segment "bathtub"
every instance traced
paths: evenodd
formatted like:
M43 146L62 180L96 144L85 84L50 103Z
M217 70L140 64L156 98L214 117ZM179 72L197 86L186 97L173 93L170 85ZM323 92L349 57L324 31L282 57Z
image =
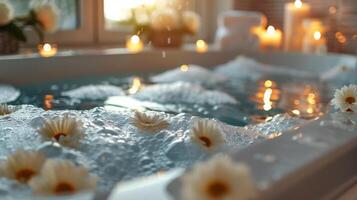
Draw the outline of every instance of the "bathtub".
M230 154L234 159L246 162L251 168L254 180L258 182L263 190L263 196L265 200L276 199L333 199L338 196L357 181L357 133L345 132L333 127L319 125L324 117L312 121L304 126L276 138L252 145L244 149ZM56 80L81 78L86 76L118 74L134 74L140 72L145 73L169 69L184 64L196 64L209 67L216 66L232 59L241 54L251 57L261 62L294 68L308 70L313 74L317 75L337 65L344 64L357 66L357 60L356 56L335 54L317 55L308 55L296 53L284 53L278 52L264 53L240 51L226 51L212 50L206 53L197 53L192 50L162 50L146 51L136 54L132 54L123 49L108 49L106 50L89 50L61 52L57 56L48 58L41 58L36 54L6 56L0 57L0 83L12 84L18 86ZM142 178L120 184L111 191L97 192L95 199L121 200L141 200L145 198L160 200L171 199L179 199L180 182L178 178L183 172L182 168L156 176ZM264 156L274 155L274 159L279 160L279 166L264 161ZM262 159L257 159L255 155L259 155ZM319 147L314 145L324 145Z

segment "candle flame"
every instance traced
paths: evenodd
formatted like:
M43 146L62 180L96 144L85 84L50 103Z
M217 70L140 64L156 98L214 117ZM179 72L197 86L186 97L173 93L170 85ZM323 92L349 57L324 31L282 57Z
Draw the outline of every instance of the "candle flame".
M183 72L187 72L189 68L189 66L185 64L180 66L180 70Z
M267 31L268 34L273 35L275 33L275 29L274 26L268 26Z
M321 33L318 31L314 32L314 35L313 36L315 40L320 40L321 38Z
M208 46L204 40L197 40L196 45L196 51L202 53L207 51L208 47Z
M133 37L132 35L130 39L132 43L138 44L140 41L140 40L139 36L135 35L133 35Z
M49 43L45 43L43 46L43 50L46 51L51 51L52 49L51 45Z
M301 0L295 0L294 5L296 6L294 7L300 8L304 5L303 4Z

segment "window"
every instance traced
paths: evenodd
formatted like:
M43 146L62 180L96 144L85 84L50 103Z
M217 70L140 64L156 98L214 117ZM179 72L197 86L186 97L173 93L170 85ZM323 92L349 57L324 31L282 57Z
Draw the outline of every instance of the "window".
M200 0L46 0L55 3L60 10L61 14L60 19L60 27L59 31L53 34L46 34L46 40L52 42L65 46L70 46L116 44L123 44L128 36L132 31L132 27L125 25L119 22L131 17L133 8L140 6L154 6L168 4L178 4L175 6L181 6L188 9L194 10L202 16L202 22L203 26L199 38L212 39L214 35L212 32L217 20L211 17L217 14L212 14L215 9L219 9L216 2L225 1L232 1L230 0L216 0L212 1ZM14 6L17 16L21 16L27 14L30 8L30 0L8 0ZM33 48L33 45L38 43L38 38L30 29L27 33L29 39L28 46ZM34 0L37 1L44 1L42 0ZM211 31L211 33L206 32Z
M60 15L60 22L59 20L60 26L60 30L68 30L75 29L79 26L78 5L78 1L76 0L53 0L53 1L57 6L61 12ZM15 16L20 16L27 15L30 9L30 5L31 1L17 0L11 0L10 2L13 6L15 9Z

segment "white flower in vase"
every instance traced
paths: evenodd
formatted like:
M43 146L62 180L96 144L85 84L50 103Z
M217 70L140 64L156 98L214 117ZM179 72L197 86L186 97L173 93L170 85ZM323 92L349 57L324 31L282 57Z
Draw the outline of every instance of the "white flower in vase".
M72 116L70 116L66 114L66 115L59 117L56 119L47 119L43 124L38 130L44 140L53 140L59 143L64 146L72 147L76 147L84 136L84 131L82 122L78 119Z
M245 164L235 163L227 156L217 156L210 160L202 163L195 164L191 171L186 174L182 177L182 187L181 191L182 199L189 200L246 200L254 198L256 195L256 188L252 179L249 168Z
M1 172L2 176L7 177L7 178L16 180L21 183L28 183L29 180L39 174L45 161L45 156L39 152L33 151L17 150L16 152L8 156L6 160L2 162L1 167Z
M0 0L0 26L3 26L9 24L13 19L14 18L13 9L10 3L6 0Z
M182 21L184 28L190 32L190 33L194 34L198 32L200 27L200 16L194 12L192 11L184 11L182 14Z
M357 86L355 85L348 85L350 86L345 86L340 89L341 90L336 90L335 94L334 95L334 99L332 100L332 104L334 105L336 109L340 109L343 112L357 112Z
M45 1L40 2L36 1L34 1L30 4L32 4L32 8L36 16L36 20L38 20L41 26L45 32L53 33L53 32L57 31L57 30L59 26L59 13L60 13L58 8L55 4Z
M221 132L221 131L215 122L208 120L197 120L193 125L190 130L190 139L204 149L209 151L217 149L220 146L225 143L225 140Z
M151 16L151 28L156 31L168 31L175 30L179 28L180 22L178 14L176 10L171 8L161 8L163 9L158 9L153 12Z
M48 160L44 165L40 175L32 179L29 183L30 187L36 195L45 196L56 196L76 194L76 193L93 191L96 187L97 177L91 176L86 168L80 166L76 166L71 162L67 160Z
M142 131L146 131L151 133L155 133L159 131L168 127L169 126L169 122L168 124L166 117L159 115L161 114L155 113L148 113L137 111L135 111L134 116L132 119L132 124L136 127Z

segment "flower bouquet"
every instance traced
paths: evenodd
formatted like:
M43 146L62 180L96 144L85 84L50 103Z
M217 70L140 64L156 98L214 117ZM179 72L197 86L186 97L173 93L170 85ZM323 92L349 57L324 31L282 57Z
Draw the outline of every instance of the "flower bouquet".
M197 33L199 29L200 25L200 19L199 15L192 11L184 10L185 11L178 10L168 6L159 7L147 6L143 5L133 9L131 17L128 20L120 22L123 24L132 25L134 28L134 34L141 35L146 35L148 40L152 42L153 46L161 48L164 47L180 47L182 43L182 39L184 35L193 35Z
M19 42L26 42L27 38L24 31L28 27L33 28L38 35L42 43L44 40L44 32L49 32L51 33L56 31L58 27L58 17L59 13L58 9L54 4L44 1L33 1L30 3L31 9L28 15L20 17L14 17L14 12L13 8L10 3L6 0L0 0L0 54L10 54L17 53L19 49Z

